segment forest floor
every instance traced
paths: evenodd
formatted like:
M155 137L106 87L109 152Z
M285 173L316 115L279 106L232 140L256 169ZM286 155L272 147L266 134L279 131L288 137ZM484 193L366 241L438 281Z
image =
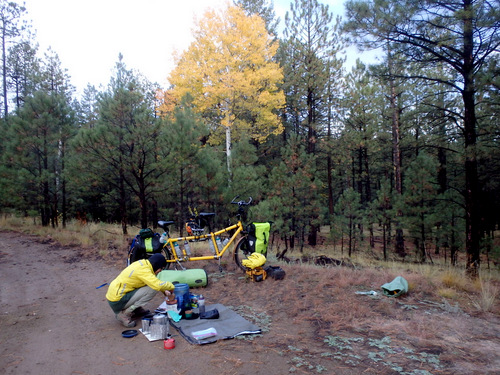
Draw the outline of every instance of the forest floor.
M215 262L202 263L209 276L208 286L195 291L205 294L208 303L221 303L235 309L262 329L262 335L247 336L199 346L190 344L173 329L176 346L173 350L164 350L162 341L150 342L141 334L132 338L122 338L121 333L124 329L116 320L105 299L106 287L95 289L100 285L111 281L124 266L126 247L106 252L96 249L60 245L50 238L43 238L0 230L0 325L0 374L151 374L158 373L181 374L323 374L403 374L409 375L448 374L500 374L500 306L497 292L489 293L494 300L488 311L477 308L486 296L484 291L459 289L437 283L414 270L396 271L379 268L324 267L289 264L281 264L286 273L285 280L268 279L260 283L248 282L230 260L222 263L222 273ZM358 295L356 291L380 290L380 286L400 274L411 284L409 294L398 298ZM147 307L153 311L163 300L158 294ZM443 298L443 288L450 288L450 298Z

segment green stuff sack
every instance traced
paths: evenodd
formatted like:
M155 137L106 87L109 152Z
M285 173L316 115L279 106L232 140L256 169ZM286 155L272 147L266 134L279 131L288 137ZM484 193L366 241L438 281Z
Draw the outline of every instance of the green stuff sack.
M247 227L249 241L252 251L267 256L267 249L270 231L271 224L270 222L256 223L254 222Z

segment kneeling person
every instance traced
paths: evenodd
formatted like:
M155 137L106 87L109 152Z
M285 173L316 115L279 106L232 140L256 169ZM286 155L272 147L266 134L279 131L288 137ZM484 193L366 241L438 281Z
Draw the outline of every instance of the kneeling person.
M124 269L109 285L106 297L110 306L115 313L117 319L126 327L134 327L136 323L133 318L142 315L146 312L143 307L146 303L153 299L157 292L161 292L167 296L174 290L174 285L167 281L162 281L155 276L166 266L166 258L161 254L155 254L148 259L141 259L133 263Z

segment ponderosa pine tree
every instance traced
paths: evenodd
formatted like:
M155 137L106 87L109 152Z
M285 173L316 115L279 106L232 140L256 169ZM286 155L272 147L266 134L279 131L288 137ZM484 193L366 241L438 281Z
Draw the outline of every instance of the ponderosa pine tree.
M338 230L342 236L342 245L343 243L344 233L347 233L348 249L348 256L351 257L353 252L356 250L356 245L359 239L360 235L358 230L359 226L362 222L362 212L361 208L360 195L356 190L349 186L341 195L336 205L335 210L338 214L338 216L334 222L336 226L340 226L340 230Z
M280 48L280 61L284 67L285 79L283 87L286 94L287 108L287 122L292 124L293 132L307 140L307 151L314 154L320 137L324 136L328 126L330 97L335 89L333 84L341 73L342 61L337 55L340 51L342 46L337 29L339 22L335 25L328 6L321 4L316 0L295 0L291 5L291 11L286 13L284 39Z
M167 159L163 161L166 165L170 165L168 176L169 183L166 184L161 194L168 195L168 207L173 209L173 214L171 219L176 221L181 235L183 234L184 224L187 219L189 202L189 198L193 196L194 187L199 184L199 174L198 176L200 158L203 158L202 141L208 134L208 129L202 121L199 115L195 112L190 103L189 98L184 98L180 105L175 108L172 117L168 117L164 119L159 137L165 144L169 151Z
M437 167L437 160L431 157L422 151L410 165L405 176L404 183L405 187L403 195L404 207L404 216L405 226L413 239L417 253L417 260L424 263L427 258L432 262L432 258L428 248L431 243L434 234L433 230L436 226L434 221L435 217L433 208L436 207L437 189L436 173Z
M350 186L358 192L362 208L369 212L368 208L373 199L372 188L374 184L374 178L372 169L376 164L376 155L380 159L382 148L380 144L381 134L382 104L380 99L380 85L369 73L365 65L358 60L356 65L346 77L346 85L344 98L342 104L347 113L344 122L345 126L342 134L344 147L348 147L348 154L351 158L350 179ZM373 221L367 220L368 229L370 234L370 245L374 247ZM371 215L366 215L367 219Z
M7 151L11 157L8 165L17 172L12 183L16 185L22 196L24 203L21 207L34 209L39 213L42 225L46 226L50 224L54 227L58 225L58 216L65 208L63 203L65 194L64 187L65 175L66 145L74 125L72 111L64 95L53 92L38 91L35 95L27 98L25 104L18 112L18 116L12 116L8 132L9 145Z
M290 4L290 12L286 12L284 37L280 45L279 60L284 68L285 78L283 87L286 97L286 109L283 114L286 130L292 132L306 140L307 144L307 152L319 156L320 152L319 143L324 140L324 144L328 145L332 137L332 125L336 116L333 112L338 109L339 86L343 60L338 56L343 47L341 38L337 28L340 23L338 18L335 23L327 5L320 4L317 0L296 0ZM326 160L318 159L318 167L325 171L329 181L329 208L333 207L333 193L331 189L331 149L325 146ZM316 246L318 227L311 227L311 231L308 235L309 245Z
M119 61L116 65L116 74L111 80L107 91L100 95L98 105L99 120L95 127L81 130L76 141L76 146L86 162L82 164L87 170L91 170L97 180L104 180L114 189L107 192L113 194L118 204L119 217L121 222L123 234L127 234L128 218L128 203L131 198L131 194L136 197L139 202L141 227L148 228L148 201L155 192L161 192L162 188L158 181L168 171L168 164L164 162L167 153L165 143L160 137L161 122L155 116L154 104L146 99L155 97L144 91L149 86L143 83L139 76L132 71L127 69L120 54Z
M39 88L40 80L41 62L37 55L38 47L33 45L28 41L22 41L9 48L8 63L8 85L10 89L14 91L15 98L14 100L17 110L21 107L26 97L33 94Z
M286 249L294 249L297 241L302 252L305 238L312 228L319 225L318 219L320 210L319 189L320 182L318 181L315 155L307 153L305 143L296 135L292 135L285 146L281 148L282 159L278 165L273 168L269 176L269 191L267 197L269 201L269 212L272 213L273 226L279 231L286 242ZM284 256L285 251L279 255Z
M8 86L7 51L7 44L15 38L20 35L24 26L21 22L21 18L26 10L26 8L12 1L4 0L0 0L0 41L2 49L2 53L1 57L2 61L2 75L4 118L7 118L9 110L8 109Z

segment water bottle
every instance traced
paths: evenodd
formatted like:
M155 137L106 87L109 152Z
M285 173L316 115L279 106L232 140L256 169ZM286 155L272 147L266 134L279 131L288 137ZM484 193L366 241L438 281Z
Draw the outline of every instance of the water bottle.
M214 244L212 238L209 238L209 243L210 251L213 253L211 254L215 254L215 249Z
M166 232L164 232L161 236L159 241L163 244L166 243Z
M223 246L221 241L219 237L217 237L216 240L217 247L219 251L221 251Z
M191 255L190 245L189 244L187 240L185 240L184 243L184 249L186 253L186 254L189 258Z
M229 242L229 238L225 238L222 243L223 247L225 247Z
M201 314L205 312L205 300L203 295L200 295L198 299L198 304L199 314Z
M174 246L175 252L178 258L182 258L182 252L178 243L177 242L176 240L173 244L174 244Z

